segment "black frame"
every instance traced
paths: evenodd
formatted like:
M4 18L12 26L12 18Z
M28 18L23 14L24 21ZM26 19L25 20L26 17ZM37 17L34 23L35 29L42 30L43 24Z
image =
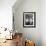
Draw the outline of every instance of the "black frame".
M36 26L36 12L23 12L23 27L28 27L35 28ZM34 17L33 21L34 20L33 24L34 22L33 26L31 25L25 26L24 22L25 20L24 21L25 14L32 14Z

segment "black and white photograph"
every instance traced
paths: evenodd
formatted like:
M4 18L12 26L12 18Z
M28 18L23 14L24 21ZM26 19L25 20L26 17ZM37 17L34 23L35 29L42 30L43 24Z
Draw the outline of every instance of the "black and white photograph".
M24 12L23 15L23 27L35 27L36 25L36 13L34 12Z

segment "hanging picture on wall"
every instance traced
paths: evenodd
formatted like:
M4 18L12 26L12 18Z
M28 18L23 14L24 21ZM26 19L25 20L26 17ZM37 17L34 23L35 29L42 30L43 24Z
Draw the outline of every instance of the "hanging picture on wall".
M36 12L24 12L23 15L23 27L36 27Z

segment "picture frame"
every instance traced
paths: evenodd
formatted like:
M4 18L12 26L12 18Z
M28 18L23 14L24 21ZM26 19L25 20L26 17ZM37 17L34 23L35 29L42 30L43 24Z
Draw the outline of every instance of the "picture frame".
M30 27L35 28L36 26L36 12L23 12L23 27Z

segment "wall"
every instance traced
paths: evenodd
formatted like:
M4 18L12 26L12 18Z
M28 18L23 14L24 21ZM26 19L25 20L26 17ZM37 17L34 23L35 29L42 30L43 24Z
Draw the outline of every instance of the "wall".
M42 0L41 3L41 14L40 18L42 19L40 19L41 23L40 21L41 29L41 34L42 46L46 46L46 0Z
M12 29L12 8L13 4L17 1L15 0L0 0L0 27L6 27L10 29Z
M13 7L14 20L15 20L14 23L15 24L15 31L18 30L18 32L22 32L23 33L23 36L25 40L27 38L27 39L31 39L32 40L35 41L36 46L41 46L41 27L40 27L40 16L41 16L41 0L24 0L19 5L17 5L18 7L16 7L16 5L14 5L14 7ZM25 28L23 27L23 12L36 12L36 28ZM19 2L19 1L18 2ZM16 3L17 4L17 3Z

